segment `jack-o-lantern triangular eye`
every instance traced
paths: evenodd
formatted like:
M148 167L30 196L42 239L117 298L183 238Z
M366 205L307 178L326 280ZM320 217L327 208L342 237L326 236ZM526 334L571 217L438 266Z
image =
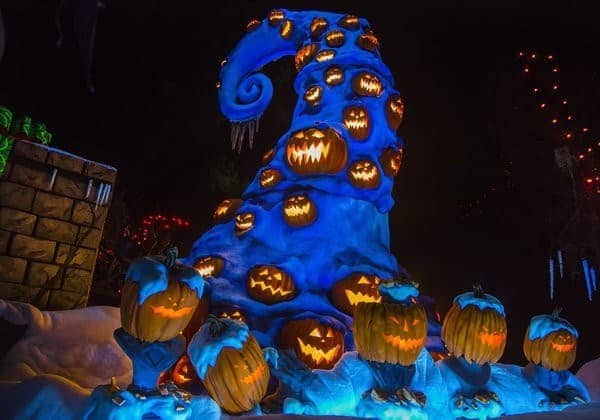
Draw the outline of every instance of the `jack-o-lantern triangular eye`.
M412 326L416 326L415 325L419 324L420 320L418 319L414 319L412 322Z
M361 276L357 284L370 284L370 282L368 278L364 276Z
M329 327L327 331L326 337L329 338L334 338L334 333L331 327Z
M309 334L311 337L322 338L322 335L319 329L320 328L314 328Z

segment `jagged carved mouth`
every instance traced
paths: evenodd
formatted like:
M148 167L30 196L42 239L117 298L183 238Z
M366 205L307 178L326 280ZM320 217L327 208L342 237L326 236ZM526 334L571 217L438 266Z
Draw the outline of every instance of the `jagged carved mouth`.
M575 346L574 343L559 344L559 343L552 342L551 344L553 349L561 353L570 352L573 350Z
M378 169L376 165L369 161L358 161L351 166L349 170L350 179L352 183L356 186L360 188L375 188L379 183L379 173Z
M285 296L290 294L293 292L290 290L285 290L279 286L274 286L270 281L268 285L267 282L250 278L250 288L254 288L258 287L261 291L269 291L273 295Z
M330 60L334 58L336 54L337 53L333 50L324 50L315 55L315 60L318 62L325 62Z
M333 361L339 353L341 349L340 345L336 345L332 348L325 350L315 347L309 344L304 343L302 339L299 336L297 339L301 353L306 356L310 357L314 363L319 364L323 362L329 363Z
M308 214L310 212L311 208L311 203L307 203L300 205L294 204L286 206L284 210L286 216L291 217L295 217Z
M357 16L351 15L346 15L338 21L338 25L339 25L344 28L354 30L354 29L358 29L359 25L359 20Z
M501 346L506 340L506 332L499 331L490 333L486 331L479 332L480 341L484 344L492 348L497 348Z
M198 272L202 276L207 278L212 277L219 275L223 267L223 262L220 258L214 257L206 257L201 259L194 263L194 267Z
M247 285L249 295L254 299L269 304L275 303L292 298L295 291L295 286L293 281L289 274L276 266L264 265L256 267L249 272Z
M272 10L269 14L268 18L269 22L272 26L274 26L282 22L285 16L283 11L279 10Z
M256 369L248 375L242 378L241 380L243 384L249 385L254 383L258 381L262 376L264 372L265 368L264 364L259 364Z
M284 325L281 331L281 348L285 348L293 349L297 357L305 363L309 368L330 369L337 361L341 356L344 350L344 337L343 332L322 323L316 319L302 319L291 321Z
M191 314L194 309L193 307L183 307L179 309L174 309L163 306L151 306L153 314L158 315L164 318L172 319L176 319L181 318L187 315Z
M317 86L313 86L306 90L305 95L304 93L304 98L309 104L313 106L317 106L319 104L322 97L322 92L323 90L321 86L315 85Z
M346 289L345 292L347 299L351 306L356 307L358 303L365 302L372 302L379 303L381 300L381 296L370 294L372 293L363 293L359 291L355 292L349 289Z
M392 335L383 334L384 339L386 343L390 344L398 349L403 351L407 351L414 350L423 345L424 341L424 338L402 338L398 336Z
M339 30L332 30L334 31L329 32L325 37L326 42L329 47L339 47L343 45L345 40L345 36L343 32Z
M311 37L314 39L320 37L323 32L325 31L328 26L328 23L326 19L322 17L317 17L312 20L310 27Z
M372 74L366 72L362 72L357 75L353 80L353 88L355 92L360 95L367 96L380 96L382 92L382 86L381 82L378 77Z
M300 71L313 57L319 49L319 45L315 43L311 43L304 46L297 51L295 58L295 66L297 71Z
M367 32L363 34L358 38L358 45L362 48L369 51L373 51L379 48L379 42L377 38L373 33Z
M369 131L369 117L365 108L358 106L350 106L344 109L344 124L345 126L353 137L358 140L364 140L368 137Z
M344 141L337 132L330 128L323 130L315 128L295 132L288 141L286 148L286 152L287 162L291 169L298 173L305 174L330 173L335 173L342 169L345 165L347 157L347 148Z
M243 213L236 215L235 221L235 233L239 236L251 230L254 226L254 213Z
M280 36L285 39L289 39L293 33L294 25L292 21L288 19L284 21L281 27L280 32Z
M260 185L263 187L270 187L274 186L279 183L280 179L281 179L281 175L279 171L275 169L266 169L261 172L260 181Z

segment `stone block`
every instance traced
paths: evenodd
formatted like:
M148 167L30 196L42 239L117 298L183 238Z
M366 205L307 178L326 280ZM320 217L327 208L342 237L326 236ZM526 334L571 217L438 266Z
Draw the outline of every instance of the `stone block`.
M88 227L81 226L78 236L77 244L84 247L97 249L100 242L102 234L102 230Z
M6 206L17 209L27 211L31 210L35 192L33 188L26 186L6 181L0 182L0 206Z
M35 225L36 217L35 215L25 212L5 207L0 208L0 229L6 230L8 231L26 234L28 235L32 233Z
M117 171L115 168L94 162L87 162L84 169L84 174L90 177L112 184L114 184L116 179Z
M54 256L56 245L56 243L52 241L40 239L20 234L16 234L13 239L10 246L9 253L10 255L44 262L51 262Z
M69 154L63 153L59 151L54 150L49 153L47 160L47 163L52 166L72 172L81 173L83 169L84 164L84 160L75 156Z
M0 298L8 300L13 300L22 302L33 303L33 300L37 297L39 302L35 302L39 308L43 308L46 303L48 293L45 293L39 296L40 288L33 288L26 285L13 283L0 282Z
M21 163L14 163L9 180L14 182L47 191L50 190L51 185L52 171L47 167L40 165Z
M49 297L47 307L48 310L57 310L72 309L80 307L84 305L88 297L82 295L78 293L65 291L61 290L52 290Z
M0 256L0 281L18 283L22 283L24 279L25 275L25 271L27 266L27 262L25 259L6 256Z
M87 295L90 287L91 281L92 273L88 271L79 269L74 269L68 268L65 272L62 289L63 290L76 292L82 295Z
M35 231L36 236L44 239L48 239L60 242L66 242L64 243L74 244L76 240L78 232L78 226L71 223L49 218L40 218L37 224Z
M75 202L71 219L74 223L88 225L92 225L96 227L103 227L108 211L108 207L98 207L96 208L94 204L83 201Z
M6 164L4 168L4 170L0 175L0 179L2 180L10 178L10 174L12 167L12 162L9 160Z
M79 248L63 244L59 244L59 245L55 261L59 264L63 264L69 267L83 268L91 271L95 265L96 251L85 248Z
M31 262L27 275L27 284L33 287L39 287L46 286L47 288L58 289L61 287L61 278L56 276L59 272L60 267L57 265L34 262Z
M23 157L24 158L41 162L45 162L48 154L48 148L40 144L34 142L26 141L16 141L14 147L13 152L15 156Z
M63 220L69 220L71 216L71 211L73 204L73 200L69 198L60 196L53 194L38 191L35 195L32 212L41 216L51 217Z
M81 180L74 177L63 174L60 170L55 180L53 191L58 194L73 198L79 199L83 199L86 193L87 185Z
M10 239L11 232L6 231L4 230L0 230L0 255L3 255L7 253L8 247L8 243Z

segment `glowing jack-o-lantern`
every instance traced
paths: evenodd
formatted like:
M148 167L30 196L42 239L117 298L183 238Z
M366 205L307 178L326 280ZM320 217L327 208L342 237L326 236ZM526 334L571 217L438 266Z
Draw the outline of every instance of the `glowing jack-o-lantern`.
M297 51L294 62L296 70L299 71L312 59L319 49L319 44L313 43L304 46Z
M368 136L370 131L370 120L366 108L359 106L347 106L343 112L343 120L346 128L355 140L364 141Z
M385 113L388 123L393 130L397 130L401 124L403 120L405 106L402 97L398 94L391 94L386 103Z
M354 273L334 284L331 290L331 298L332 302L337 308L345 313L352 315L355 310L357 305L362 302L381 302L381 296L378 289L380 281L379 276L363 273Z
M322 86L317 85L313 85L306 90L304 94L304 98L307 103L312 106L315 107L319 105L322 98L323 90Z
M556 310L550 315L539 315L532 318L524 338L523 347L524 353L528 361L554 371L561 371L569 369L575 361L576 356L578 333L574 326L565 319L559 317L560 310Z
M441 333L441 337L449 351L456 357L463 357L470 363L484 364L497 362L503 354L506 343L507 327L502 304L494 296L484 293L480 287L475 287L473 292L467 292L456 297L444 320Z
M185 387L189 385L193 382L197 382L199 379L191 362L187 354L183 354L180 358L175 365L171 376L174 383L180 387Z
M369 160L360 160L352 164L348 170L348 178L353 185L359 188L365 189L378 188L380 181L379 171L376 164Z
M328 61L334 58L336 54L336 51L332 50L322 50L315 55L315 60L320 63Z
M201 280L195 269L175 262L176 258L176 250L168 249L166 257L158 256L145 257L132 264L128 272L128 278L123 284L120 309L121 315L121 323L124 330L140 340L149 342L170 340L176 336L184 329L191 319L199 301L196 291L191 289L184 279L196 277ZM137 278L163 272L163 264L166 268L168 273L168 282L164 290L144 297L139 281L129 280L129 278ZM139 270L139 275L133 272Z
M262 158L262 162L264 165L268 164L272 160L275 155L275 150L273 147L265 152Z
M369 30L359 36L357 40L357 44L362 48L369 51L376 51L379 47L379 42L377 38L372 31Z
M269 23L271 26L275 26L281 23L285 17L284 11L280 10L273 10L269 12L268 19Z
M398 173L400 169L402 160L403 153L403 149L390 148L386 148L382 153L379 159L381 165L385 174L389 177L395 177Z
M197 260L192 266L205 278L218 277L222 270L224 266L224 262L222 258L214 256L207 256Z
M311 38L314 40L318 39L324 32L327 28L328 27L328 23L326 19L322 17L316 17L311 21L310 28Z
M338 25L346 29L353 30L355 30L359 28L359 19L357 16L353 15L346 15L338 21Z
M219 315L220 318L227 319L231 319L239 321L246 323L246 317L240 310L236 308L233 308L227 311L222 311Z
M355 76L352 82L352 86L355 93L359 95L366 96L370 96L379 97L383 91L383 87L381 82L379 78L373 74L366 72L361 72Z
M262 188L270 188L275 186L281 181L282 177L280 170L270 168L262 170L259 182Z
M289 139L286 146L286 160L289 167L296 173L301 175L322 174L331 174L336 173L343 169L347 161L347 147L345 142L339 134L332 128L321 129L317 128L309 128L309 129L297 131Z
M305 226L313 223L317 217L317 208L315 203L305 194L295 194L287 197L283 205L283 215L284 219L290 226L297 227Z
M281 342L280 347L284 349L293 349L297 357L311 369L331 369L343 354L344 348L343 333L334 328L323 324L315 319L303 319L289 322L282 328L281 335Z
M249 273L247 281L247 289L249 296L258 301L268 304L273 304L292 299L295 295L295 285L291 277L283 270L277 267L268 265L264 265L253 268Z
M243 204L243 200L239 199L226 199L219 204L215 210L213 214L213 222L217 224L220 223L225 223L232 219L237 211L241 206Z
M329 47L337 48L343 45L345 41L345 37L344 33L340 30L334 30L329 32L325 35L325 39L326 43Z
M327 85L332 86L336 86L341 84L344 80L344 73L343 69L337 66L330 66L325 72L324 78Z
M248 212L244 212L246 213L241 213L236 215L235 220L235 227L234 232L238 237L248 232L254 227L255 219L254 213Z
M404 301L395 302L389 301L384 301L377 303L362 302L358 304L354 312L354 320L353 329L355 344L360 355L367 360L383 363L384 362L406 366L413 365L425 344L427 332L427 318L425 310L414 296ZM392 282L392 287L399 289L397 293L401 294L400 288L406 287L401 283ZM409 285L409 289L416 290L417 289ZM382 282L381 286L387 284Z
M294 25L292 21L290 20L285 20L282 25L280 29L280 36L285 39L287 39L291 38L294 29Z
M249 32L253 31L259 27L261 23L259 20L253 19L248 23L246 27L246 31Z

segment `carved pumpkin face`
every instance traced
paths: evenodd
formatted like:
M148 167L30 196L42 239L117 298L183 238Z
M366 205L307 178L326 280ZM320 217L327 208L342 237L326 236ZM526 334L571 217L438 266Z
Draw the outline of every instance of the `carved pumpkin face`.
M370 73L366 72L361 72L355 76L352 82L352 86L355 93L362 96L370 96L379 97L383 91L383 87L381 82L378 77Z
M283 327L281 333L281 347L285 349L292 348L299 359L312 369L331 369L343 353L344 347L343 334L339 331L329 326L327 326L314 319L304 319L290 322Z
M215 224L227 222L232 219L237 211L244 202L240 199L226 199L219 204L215 210L213 214L213 221Z
M311 21L310 28L311 38L314 40L318 39L324 32L327 28L328 27L328 23L326 19L322 17L316 17Z
M366 108L359 106L347 106L343 112L343 118L345 127L356 140L363 141L368 137L370 129L370 120Z
M386 103L385 113L388 123L393 130L397 130L401 124L403 120L404 110L405 109L404 102L402 98L399 94L391 94Z
M199 300L196 293L174 275L169 280L167 289L149 296L143 303L139 305L139 283L132 281L125 281L122 288L121 305L121 319L123 328L129 333L140 340L149 342L160 341L167 341L175 337L184 329L191 319Z
M315 203L305 194L294 195L288 196L283 206L283 213L284 219L290 226L299 227L308 225L314 222L317 217L317 209Z
M282 177L280 171L276 169L271 168L265 169L261 172L260 177L260 183L261 187L266 188L274 187L281 181Z
M217 277L221 272L224 266L224 262L222 258L214 256L209 256L198 259L193 265L193 266L204 278Z
M253 268L248 274L247 287L248 294L255 300L268 304L272 304L292 299L295 295L295 285L291 277L284 271L274 266L264 265Z
M379 47L379 42L377 38L372 31L368 30L360 36L357 40L357 44L362 48L369 51L376 51Z
M356 187L366 189L377 188L380 182L380 178L379 171L374 162L367 160L361 160L352 164L348 170L348 177L351 183Z
M177 362L173 370L172 375L172 379L174 383L180 387L185 387L189 385L193 382L198 382L199 379L191 362L187 354L183 354Z
M263 352L254 337L250 335L240 350L229 347L225 347L220 353L215 365L208 368L203 383L210 396L228 413L237 414L249 411L257 405L263 398L266 392L270 374L269 369L264 359Z
M235 227L234 232L238 237L246 233L254 227L255 218L254 214L250 212L242 213L236 215L235 220Z
M287 39L291 38L294 29L294 25L292 21L290 20L285 20L282 25L280 29L280 36L285 39Z
M353 329L356 346L359 353L365 359L378 362L384 362L409 366L414 363L425 344L427 331L427 320L426 313L422 305L418 303L413 303L408 305L397 303L370 303L362 302L357 305L354 314L354 322Z
M268 164L272 160L275 155L275 150L276 149L272 148L266 151L262 158L262 162L264 165Z
M340 67L336 66L330 66L325 72L324 78L327 85L332 86L336 86L344 82L344 72Z
M310 87L305 91L304 96L305 101L310 105L314 107L318 106L322 98L323 90L322 86L316 85L315 85Z
M345 142L337 132L331 128L323 129L312 128L298 131L291 136L286 145L286 156L288 166L296 173L301 175L324 174L333 174L338 172L346 166L347 156L347 147Z
M334 58L336 54L337 53L333 50L323 50L319 52L315 55L315 60L320 63L328 61Z
M381 155L379 160L384 172L387 176L392 178L396 176L400 170L402 159L403 153L403 149L388 148L383 151Z
M245 315L238 309L237 308L233 308L228 311L222 311L219 315L220 318L237 320L246 323L247 320Z
M250 32L258 28L259 27L261 22L259 20L253 19L247 24L246 29L247 32Z
M562 318L558 317L558 310L551 315L542 315L534 317L531 321L524 338L523 349L526 357L529 362L542 366L547 369L555 371L561 371L569 369L573 364L576 358L577 342L577 331L569 322Z
M319 49L319 44L312 43L304 46L297 51L295 58L295 67L298 72L312 59Z
M363 273L354 273L334 284L331 290L331 298L333 303L338 309L347 314L352 315L360 302L381 302L381 297L378 288L380 281L379 276Z
M334 30L329 32L325 35L325 39L326 43L329 47L335 48L339 47L343 45L345 41L345 37L344 33L340 30Z
M273 10L269 12L268 19L269 23L271 26L275 26L281 23L285 17L284 11L280 10Z
M338 25L346 29L353 30L355 30L359 28L359 19L357 16L353 15L346 15L338 21Z
M444 319L441 336L449 351L456 357L463 357L470 363L484 364L489 362L494 363L498 361L503 354L506 343L507 328L506 321L503 315L493 308L480 309L476 304L466 304L463 309L460 303L455 301Z

